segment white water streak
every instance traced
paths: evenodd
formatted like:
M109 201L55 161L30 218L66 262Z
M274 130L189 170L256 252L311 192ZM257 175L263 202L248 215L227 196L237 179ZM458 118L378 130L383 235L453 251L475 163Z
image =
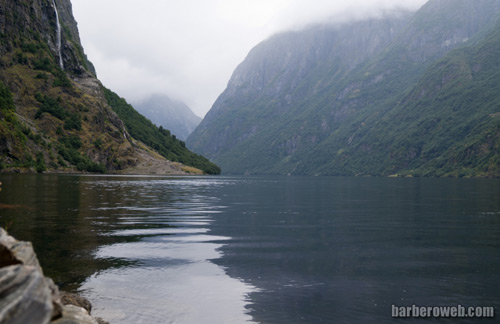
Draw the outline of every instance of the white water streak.
M64 65L62 55L62 49L61 32L61 28L58 11L55 2L55 0L52 0L55 12L57 24L56 43L59 59L59 64L62 70L63 69L64 71Z

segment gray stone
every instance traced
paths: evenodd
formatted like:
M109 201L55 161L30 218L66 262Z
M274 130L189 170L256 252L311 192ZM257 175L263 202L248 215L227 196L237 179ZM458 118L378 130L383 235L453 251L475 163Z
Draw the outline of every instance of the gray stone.
M44 277L43 273L31 243L19 241L8 235L6 231L0 228L0 324L26 324L30 323L43 324L49 323L66 324L99 324L107 322L95 320L90 316L91 304L87 299L71 293L60 293L59 289L52 279Z
M106 321L101 318L97 317L99 318L96 318L96 320L98 323L99 324L110 324L110 323Z
M8 235L6 231L0 228L0 323L48 323L53 316L54 305L53 304L53 293L42 271L33 248L30 242L21 242Z
M86 310L80 307L72 305L64 305L63 308L63 317L50 323L57 324L99 324L96 320L92 318Z
M72 305L84 308L90 315L92 307L90 302L85 298L75 294L63 291L61 291L60 294L60 300L62 305Z
M38 323L43 324L47 323L51 320L53 308L52 301L51 292L43 275L36 267L18 264L0 268L0 323L5 324Z
M46 277L46 282L51 293L51 295L53 306L52 319L54 320L63 316L62 315L63 306L60 299L60 294L58 286L54 283L52 279Z
M19 241L7 234L7 233L4 229L0 228L0 266L12 264L19 264L21 263L28 266L35 266L41 273L42 271L32 245L31 242L27 242Z

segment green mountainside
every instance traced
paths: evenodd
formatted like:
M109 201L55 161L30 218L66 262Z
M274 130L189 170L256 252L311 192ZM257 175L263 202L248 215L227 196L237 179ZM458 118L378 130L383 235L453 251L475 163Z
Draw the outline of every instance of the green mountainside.
M122 99L102 85L96 77L94 67L87 59L80 43L77 26L72 14L71 2L67 0L20 0L16 1L0 1L0 170L9 172L44 171L58 172L145 173L181 173L198 169L211 174L220 173L220 169L204 158L189 151L182 142L170 135L168 131L158 128L138 113Z
M498 44L500 1L431 0L415 13L397 13L381 18L335 26L324 26L277 35L256 46L235 71L227 87L200 125L187 140L187 146L217 162L226 173L267 174L460 176L500 176L498 165L499 146L498 118L500 93L498 89L500 58Z
M176 138L169 130L165 129L161 126L157 127L149 120L136 111L132 106L109 89L104 88L104 93L108 103L116 113L123 121L130 135L134 138L142 142L155 150L161 155L170 160L180 162L186 165L202 170L208 174L220 174L220 168L203 157L192 152L186 149L184 142Z
M408 95L393 109L382 118L376 121L371 129L359 141L357 146L361 147L375 141L379 143L379 147L372 147L372 151L391 151L391 156L377 154L376 164L385 166L378 171L383 174L404 170L403 174L414 174L432 176L500 176L500 23L488 34L476 44L453 51L430 67Z

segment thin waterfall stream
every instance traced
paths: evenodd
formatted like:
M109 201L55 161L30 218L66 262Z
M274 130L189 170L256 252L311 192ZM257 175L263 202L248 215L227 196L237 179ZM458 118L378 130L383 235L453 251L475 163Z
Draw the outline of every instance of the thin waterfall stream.
M55 12L57 24L56 39L56 43L59 59L59 64L62 70L63 68L64 70L64 65L62 55L62 49L61 32L61 28L58 11L55 2L55 0L52 0Z

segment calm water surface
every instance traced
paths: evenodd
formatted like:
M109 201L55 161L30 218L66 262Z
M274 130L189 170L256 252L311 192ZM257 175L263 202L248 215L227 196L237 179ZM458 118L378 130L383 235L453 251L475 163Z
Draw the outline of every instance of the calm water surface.
M391 318L391 305L454 306L492 306L500 312L500 181L483 179L412 179L285 177L148 177L37 175L0 175L3 186L0 199L0 223L19 239L33 241L44 271L66 290L79 291L94 303L94 314L114 323L383 323L416 322L457 323L494 322L498 319L466 320L404 320Z

